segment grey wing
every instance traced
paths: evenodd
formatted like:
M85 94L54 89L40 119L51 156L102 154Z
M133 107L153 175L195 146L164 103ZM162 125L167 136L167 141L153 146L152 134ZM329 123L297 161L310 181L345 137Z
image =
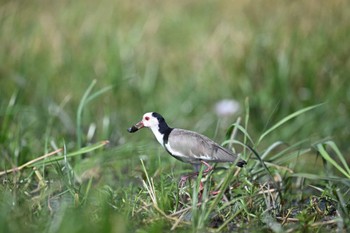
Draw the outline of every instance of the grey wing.
M204 136L191 131L184 130L178 129L174 129L169 136L169 143L170 147L173 151L174 156L178 156L180 160L182 156L185 157L190 157L187 159L183 157L183 160L193 161L198 161L202 160L210 162L233 162L237 159L237 155L222 147L210 139Z

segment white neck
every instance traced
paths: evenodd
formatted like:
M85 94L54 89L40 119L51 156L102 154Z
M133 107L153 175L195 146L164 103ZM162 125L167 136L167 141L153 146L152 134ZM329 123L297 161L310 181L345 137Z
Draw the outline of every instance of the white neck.
M164 146L163 143L163 137L164 135L159 132L159 127L157 126L152 126L154 127L150 127L150 128L152 131L158 142L163 146Z

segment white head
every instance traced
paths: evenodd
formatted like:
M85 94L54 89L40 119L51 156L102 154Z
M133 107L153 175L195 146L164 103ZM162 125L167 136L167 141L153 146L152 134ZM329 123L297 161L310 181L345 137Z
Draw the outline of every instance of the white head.
M158 127L159 123L159 121L157 117L156 116L155 117L153 112L149 112L144 114L142 119L141 121L144 127L150 127L148 128Z
M155 112L149 112L144 114L142 120L127 130L131 133L135 132L140 129L144 127L147 127L152 129L158 129L159 127L160 122L164 122L164 118L159 114Z
M164 119L161 115L155 112L149 112L144 114L142 120L127 130L131 133L133 133L144 127L146 127L150 128L158 141L164 147L163 142L164 144L163 138L165 133L171 131L171 128L169 128Z

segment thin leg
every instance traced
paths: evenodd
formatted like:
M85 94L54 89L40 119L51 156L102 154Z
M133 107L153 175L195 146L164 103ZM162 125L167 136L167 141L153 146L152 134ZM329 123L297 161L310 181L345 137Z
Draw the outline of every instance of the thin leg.
M200 164L193 164L195 172L187 175L181 176L179 183L179 187L181 188L185 186L185 184L189 178L191 178L197 176L199 172L200 166ZM201 163L207 168L203 171L203 175L205 175L212 170L213 170L213 167L206 162L205 161L201 161ZM201 181L200 186L200 190L204 189L203 188L203 185Z
M179 187L181 188L184 187L188 179L194 177L198 175L198 173L196 172L194 173L193 173L186 175L181 176L179 183Z
M213 170L213 166L209 165L207 162L203 161L200 162L205 165L207 167L206 170L203 171L204 176L205 175L212 170ZM210 194L212 195L216 195L220 193L219 189L218 191L211 191ZM200 192L203 188L202 182L201 184Z
M213 167L206 162L202 160L201 163L205 165L207 167L206 170L205 169L203 173L205 174L211 171L212 169L213 171Z
M179 187L182 188L184 187L186 182L189 177L188 175L184 176L181 176L179 183Z
M220 190L216 190L218 191L211 191L210 194L212 195L216 195L220 193Z

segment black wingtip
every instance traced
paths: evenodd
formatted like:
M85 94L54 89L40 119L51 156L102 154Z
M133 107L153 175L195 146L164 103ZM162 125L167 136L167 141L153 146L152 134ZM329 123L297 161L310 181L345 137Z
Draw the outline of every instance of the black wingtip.
M239 167L242 167L247 164L247 162L243 160L240 161L235 164Z

